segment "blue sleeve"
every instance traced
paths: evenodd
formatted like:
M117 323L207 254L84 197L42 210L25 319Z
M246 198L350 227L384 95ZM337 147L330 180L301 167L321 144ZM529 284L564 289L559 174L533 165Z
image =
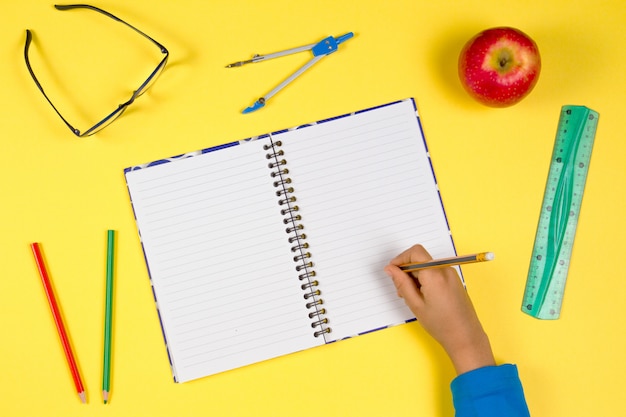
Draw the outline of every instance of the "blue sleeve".
M506 364L505 365L484 367L460 375L452 381L451 388L454 406L456 411L456 417L530 417L518 371L516 365Z

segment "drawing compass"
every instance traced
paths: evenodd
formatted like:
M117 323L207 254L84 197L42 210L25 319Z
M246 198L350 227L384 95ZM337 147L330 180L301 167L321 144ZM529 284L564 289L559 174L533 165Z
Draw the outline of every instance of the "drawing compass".
M252 105L242 111L243 114L250 113L264 107L267 101L273 96L324 57L334 52L338 49L338 45L346 41L354 36L352 32L350 32L338 37L330 36L316 43L265 55L254 55L250 60L236 62L225 66L228 68L239 67L246 64L260 62L292 54L311 50L313 58L264 96L260 98Z

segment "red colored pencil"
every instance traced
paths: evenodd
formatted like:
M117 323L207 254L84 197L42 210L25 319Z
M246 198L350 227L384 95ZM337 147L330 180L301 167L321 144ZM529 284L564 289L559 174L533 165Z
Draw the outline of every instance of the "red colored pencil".
M63 322L61 314L58 307L48 273L45 264L39 243L32 243L31 246L33 253L42 281L56 326L74 382L77 392L82 403L86 403L86 396L80 375Z

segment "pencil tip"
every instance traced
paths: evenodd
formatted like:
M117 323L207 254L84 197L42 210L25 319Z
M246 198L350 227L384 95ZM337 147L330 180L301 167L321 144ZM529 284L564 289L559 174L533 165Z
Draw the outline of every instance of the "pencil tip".
M108 402L109 392L105 390L103 390L103 398L104 404L108 404Z
M87 403L86 402L86 396L84 391L79 393L78 394L80 399L83 404Z

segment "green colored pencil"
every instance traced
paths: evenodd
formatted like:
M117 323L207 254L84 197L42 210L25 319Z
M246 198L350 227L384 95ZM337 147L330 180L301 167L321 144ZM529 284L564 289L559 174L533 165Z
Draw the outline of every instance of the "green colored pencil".
M104 336L104 350L103 373L103 380L102 387L104 404L108 403L110 390L111 358L112 334L112 321L113 299L113 282L114 260L114 250L115 230L108 230L107 235L107 248L106 271L106 288L105 311Z

